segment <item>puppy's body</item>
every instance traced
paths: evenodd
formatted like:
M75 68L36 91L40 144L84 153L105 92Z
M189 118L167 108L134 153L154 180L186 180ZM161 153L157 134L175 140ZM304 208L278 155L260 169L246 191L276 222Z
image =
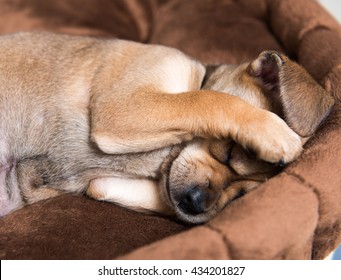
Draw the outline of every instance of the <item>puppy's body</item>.
M100 151L90 140L90 100L99 83L98 79L109 79L110 86L116 86L120 77L125 76L124 63L131 64L135 50L140 57L142 50L136 50L135 43L129 43L124 48L121 41L101 41L80 37L58 36L32 33L34 34L18 34L0 39L1 56L0 71L0 163L1 215L27 202L36 201L54 194L53 189L79 192L84 191L91 179L101 176L149 177L154 179L159 173L160 165L169 152L169 148L148 153L111 156ZM100 73L106 64L115 64L116 71L110 73L110 77L102 77ZM155 85L160 80L155 76ZM121 92L130 90L122 87Z
M253 187L259 178L259 171L252 173L243 187L227 188L230 183L245 178L245 173L236 171L239 160L229 158L229 164L235 166L233 172L225 167L223 156L229 154L244 155L236 152L241 147L252 149L261 159L271 162L289 162L297 158L302 149L300 137L286 125L282 119L267 110L275 110L271 102L262 102L258 109L237 97L212 90L217 89L224 92L220 79L229 79L215 71L207 82L206 90L200 90L205 74L205 67L177 50L160 46L152 46L118 40L107 40L40 33L22 33L0 38L0 177L1 215L28 203L56 195L61 191L80 192L85 191L94 198L118 202L135 209L141 208L164 213L175 212L178 217L188 222L202 222L212 217L230 200L238 194L238 189L246 190ZM228 77L234 73L238 78L228 82L227 90L233 86L250 88L240 95L247 96L247 92L257 92L259 70L265 68L262 57L253 64L237 67L231 72L227 71ZM326 101L322 109L317 111L317 116L307 133L311 133L332 103ZM239 146L216 140L204 139L233 139ZM145 196L135 192L135 187L146 192ZM127 192L112 191L123 186ZM244 75L248 75L252 82L244 82ZM188 142L185 148L176 145ZM260 171L267 170L262 162ZM280 64L274 61L277 72Z

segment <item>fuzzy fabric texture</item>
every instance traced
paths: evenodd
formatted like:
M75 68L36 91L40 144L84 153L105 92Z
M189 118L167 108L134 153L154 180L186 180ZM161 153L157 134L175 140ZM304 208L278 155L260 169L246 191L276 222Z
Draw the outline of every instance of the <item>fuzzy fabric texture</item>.
M253 59L263 50L272 49L284 52L302 64L337 100L331 114L313 138L307 144L303 155L281 173L248 194L232 203L212 221L202 225L191 227L163 217L143 215L109 204L70 194L37 203L14 212L0 220L0 259L236 259L324 259L341 241L341 29L339 24L314 0L201 0L193 1L171 0L61 0L55 1L33 0L7 0L0 3L0 35L25 30L45 30L58 32L122 38L147 43L156 43L175 47L206 63L239 63Z

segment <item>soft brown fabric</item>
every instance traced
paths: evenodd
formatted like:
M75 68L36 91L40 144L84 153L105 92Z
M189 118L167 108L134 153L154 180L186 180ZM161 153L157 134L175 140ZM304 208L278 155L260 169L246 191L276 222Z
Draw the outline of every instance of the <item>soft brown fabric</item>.
M7 259L92 259L110 259L118 253L125 253L154 241L179 232L188 228L188 226L177 224L168 219L136 213L108 203L85 199L79 196L71 195L64 195L53 199L34 204L26 208L17 211L0 220L0 259Z
M309 141L301 158L286 168L282 173L263 184L254 191L235 201L214 219L206 224L194 227L190 227L165 218L135 213L119 207L78 196L66 195L32 205L17 211L0 220L0 258L5 259L104 259L108 258L133 259L322 259L341 242L341 58L341 27L317 2L310 0L202 0L193 1L173 0L151 0L147 1L129 0L61 0L55 1L33 0L7 0L0 3L0 34L34 29L101 36L112 36L144 42L163 44L176 47L206 63L237 63L252 59L262 50L273 49L282 51L296 59L329 91L336 97L337 102L330 116L313 139Z
M114 36L126 39L140 41L147 41L150 34L151 24L153 20L153 12L156 2L152 0L139 1L139 0L118 1L112 0L63 0L59 1L55 0L50 1L36 0L3 0L0 7L1 23L1 33L9 33L30 30L44 30L74 34L82 34L102 36Z

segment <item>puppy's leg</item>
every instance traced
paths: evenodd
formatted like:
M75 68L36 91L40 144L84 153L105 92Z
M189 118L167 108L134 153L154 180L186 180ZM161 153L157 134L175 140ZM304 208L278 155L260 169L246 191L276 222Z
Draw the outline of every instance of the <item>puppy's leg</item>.
M20 186L20 191L26 204L31 204L43 200L57 196L62 195L64 192L57 188L62 184L60 183L56 188L52 188L43 181L41 174L39 171L42 168L38 165L44 165L44 162L35 162L37 161L27 159L26 161L22 161L16 165L16 169L15 171L16 175L17 185Z
M20 190L17 185L15 171L11 170L7 170L0 165L0 217L1 217L15 210L24 206L25 204L21 196Z
M297 158L301 151L302 147L299 136L290 129L284 121L274 114L268 111L253 107L237 97L217 92L207 90L173 94L161 93L143 90L131 96L121 100L113 99L92 108L92 137L102 151L117 154L147 151L188 141L195 137L212 138L231 138L246 148L254 150L261 159L271 162L289 162Z
M118 178L110 177L103 177L91 181L88 189L87 190L87 194L91 197L97 200L112 202L140 212L154 212L168 215L172 213L170 206L168 206L166 202L162 201L160 193L160 189L157 182L155 181L144 179Z

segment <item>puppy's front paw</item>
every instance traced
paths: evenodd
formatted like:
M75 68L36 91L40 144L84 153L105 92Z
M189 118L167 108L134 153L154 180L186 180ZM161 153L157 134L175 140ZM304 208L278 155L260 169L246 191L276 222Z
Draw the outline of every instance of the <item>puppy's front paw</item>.
M278 163L282 165L294 161L302 153L302 145L300 137L278 116L268 111L261 110L253 120L248 122L249 123L239 130L237 142L255 151L259 158L272 163Z

